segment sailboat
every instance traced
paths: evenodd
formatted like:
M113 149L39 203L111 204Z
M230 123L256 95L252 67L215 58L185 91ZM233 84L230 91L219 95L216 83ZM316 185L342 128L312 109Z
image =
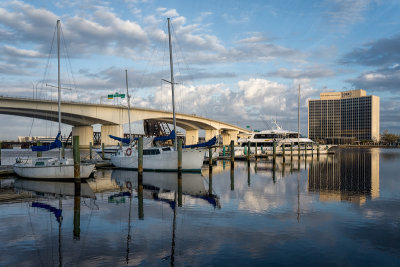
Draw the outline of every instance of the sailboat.
M43 179L65 179L74 178L74 161L70 158L62 158L61 151L60 149L58 158L52 157L24 158L17 158L13 168L16 174L24 178ZM58 66L58 133L56 139L50 145L42 146L33 146L31 151L47 151L56 148L60 148L62 144L61 141L61 92L60 69L60 20L57 20L57 44ZM80 163L80 178L88 178L96 165L89 163Z
M166 81L171 84L172 94L173 119L174 133L173 137L174 139L174 147L151 147L143 149L143 170L156 171L178 171L178 157L177 144L176 125L174 90L174 77L173 66L172 49L170 27L170 20L168 17L168 31L169 41L170 65L171 81ZM138 148L131 143L126 150L119 150L117 154L111 156L111 163L118 168L133 169L138 169ZM204 154L204 149L182 149L182 171L200 172L203 164Z

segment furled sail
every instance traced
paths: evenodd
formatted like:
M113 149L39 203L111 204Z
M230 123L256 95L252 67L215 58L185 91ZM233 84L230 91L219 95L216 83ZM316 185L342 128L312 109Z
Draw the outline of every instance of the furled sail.
M36 146L32 146L32 151L47 151L55 148L59 148L62 147L62 142L59 140L61 139L60 137L61 133L59 132L56 137L54 141L48 145Z
M209 147L215 145L217 140L216 136L213 137L213 138L206 142L198 144L190 145L186 145L182 147L184 148L194 148L205 147Z

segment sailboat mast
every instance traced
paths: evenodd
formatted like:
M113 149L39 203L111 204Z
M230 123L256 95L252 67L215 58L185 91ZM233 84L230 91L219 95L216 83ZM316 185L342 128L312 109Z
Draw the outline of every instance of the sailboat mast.
M173 126L175 134L174 140L174 144L176 150L177 148L177 141L176 122L175 108L174 89L174 77L173 66L172 47L171 39L170 26L170 18L167 18L168 24L168 29L169 43L170 61L170 66L171 80L172 98L173 119Z
M130 97L128 87L128 77L127 70L125 70L126 74L126 86L127 92L128 108L128 114L129 130L129 140L131 140L131 134L132 136L131 128L130 111Z
M298 87L298 146L300 146L299 142L300 130L300 112L299 114L300 106L300 84Z
M59 122L58 129L58 133L61 133L61 90L60 71L60 20L57 20L57 48L58 66L58 124ZM63 158L62 157L62 152L60 148L59 150L59 159ZM60 135L60 137L60 142L62 139Z

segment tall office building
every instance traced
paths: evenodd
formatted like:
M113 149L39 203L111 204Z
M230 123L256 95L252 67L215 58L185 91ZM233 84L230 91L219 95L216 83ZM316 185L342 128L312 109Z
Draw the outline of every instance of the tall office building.
M308 135L310 139L317 140L324 140L328 143L336 144L353 143L357 141L367 140L380 141L380 100L378 96L366 95L366 91L361 89L342 92L338 92L320 93L320 99L313 100L309 100L308 105Z

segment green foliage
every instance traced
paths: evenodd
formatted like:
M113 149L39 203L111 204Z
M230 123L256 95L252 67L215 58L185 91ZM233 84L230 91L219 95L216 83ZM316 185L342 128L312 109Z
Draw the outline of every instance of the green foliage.
M384 130L384 131L381 135L381 141L388 144L392 144L396 142L400 139L400 136L392 133L389 133L388 130Z

